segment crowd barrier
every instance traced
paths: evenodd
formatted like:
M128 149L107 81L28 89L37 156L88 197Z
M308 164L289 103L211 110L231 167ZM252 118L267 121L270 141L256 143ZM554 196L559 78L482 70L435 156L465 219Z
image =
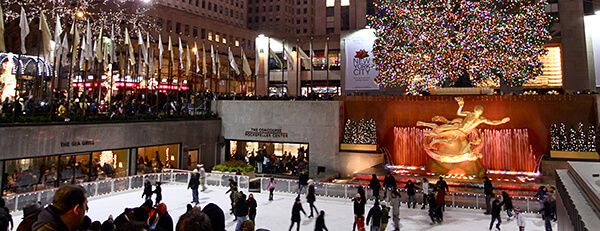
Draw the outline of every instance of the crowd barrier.
M190 171L172 169L168 169L160 173L155 173L143 175L137 175L125 177L85 183L79 184L87 190L89 198L104 196L123 191L142 188L146 179L153 183L157 181L164 183L170 183L187 184L190 177ZM248 176L219 173L206 173L206 185L211 186L229 187L228 179L233 179L237 182L240 189L247 191L258 191L263 190L268 191L267 186L270 177L262 177L251 180ZM57 188L49 189L14 195L5 196L6 206L12 211L22 210L26 203L30 201L38 201L45 205L50 204ZM353 199L357 193L359 185L319 182L315 182L315 194L320 196ZM459 208L485 209L485 195L476 193L449 192L446 196L446 205ZM520 206L521 210L525 212L537 212L540 208L537 198L532 197L512 196L512 201L514 206ZM282 193L298 193L298 180L290 179L276 178L275 192ZM415 198L418 203L417 206L422 206L423 198L422 191L416 193ZM408 199L404 189L400 189L403 203ZM366 189L367 198L373 199L374 197L371 189ZM259 181L254 188L251 187L251 182ZM382 189L380 193L380 199L383 194Z

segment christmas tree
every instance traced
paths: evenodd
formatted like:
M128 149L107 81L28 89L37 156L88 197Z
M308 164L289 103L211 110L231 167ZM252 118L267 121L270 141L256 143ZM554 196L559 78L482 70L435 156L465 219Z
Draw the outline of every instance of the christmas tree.
M583 122L582 124L581 122L577 124L575 133L574 135L575 139L570 142L574 147L573 148L574 151L586 151L587 149L586 142L586 138L587 136L584 130Z
M557 124L552 124L551 127L550 131L551 137L551 150L560 150L560 143L558 137L558 128Z
M587 137L586 142L587 150L585 151L592 152L596 152L596 144L595 146L596 138L596 130L594 125L589 125L587 133L588 134Z
M539 57L547 52L542 45L550 38L547 28L551 18L545 14L545 8L548 3L544 0L513 0L509 1L487 0L476 1L464 0L438 0L424 1L402 0L393 1L377 0L375 6L377 13L369 17L368 25L375 30L377 38L373 48L374 62L380 74L374 81L381 86L389 87L404 86L408 93L414 93L436 87L441 87L445 82L458 80L460 76L470 78L474 86L497 86L501 79L510 86L520 86L528 80L542 73Z
M568 151L577 151L577 146L573 144L576 139L576 131L574 127L571 127L569 131L569 138L567 144L564 146L566 146L565 150Z
M354 143L353 141L353 137L356 132L356 124L352 120L348 119L345 124L344 132L343 143Z
M566 131L566 127L564 123L561 123L558 129L558 133L557 137L558 143L558 149L556 150L563 151L567 151L567 145L568 141Z
M366 132L368 139L366 140L366 144L377 144L376 125L376 123L374 119L371 119L366 122L366 126L367 132Z

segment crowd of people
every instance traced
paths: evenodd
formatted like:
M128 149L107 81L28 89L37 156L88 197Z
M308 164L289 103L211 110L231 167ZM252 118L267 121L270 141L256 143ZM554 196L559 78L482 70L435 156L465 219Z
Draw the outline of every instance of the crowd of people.
M267 152L266 146L257 150L248 151L244 154L238 153L234 153L233 159L241 160L253 166L257 173L287 175L300 175L300 173L308 171L308 150L301 146L295 156L290 152L286 151L280 156Z

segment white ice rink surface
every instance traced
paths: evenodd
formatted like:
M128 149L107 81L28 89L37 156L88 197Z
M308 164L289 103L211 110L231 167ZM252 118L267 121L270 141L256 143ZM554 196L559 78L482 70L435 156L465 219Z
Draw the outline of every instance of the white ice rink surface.
M430 225L430 220L426 210L420 210L419 204L416 209L410 209L404 204L401 208L400 218L401 230L478 231L488 230L491 216L483 214L483 210L452 208L446 208L443 224ZM263 191L262 193L253 193L258 203L256 222L256 228L263 228L273 231L284 231L289 229L292 205L296 194L275 192L274 201L268 201L268 192ZM138 207L144 202L141 196L142 189L113 194L109 196L100 196L89 199L89 211L87 215L93 220L105 221L111 213L115 218L122 212L125 207ZM352 230L353 220L353 211L352 202L348 199L323 197L317 196L315 206L320 210L325 210L325 224L331 231L347 231ZM175 225L178 219L186 211L186 206L191 200L191 191L186 189L186 185L180 184L164 184L162 187L163 201L167 206L169 212L173 218ZM233 231L235 227L234 217L229 214L229 197L226 193L227 187L210 187L204 192L200 192L200 207L212 202L220 206L226 214L226 230ZM526 214L526 231L545 230L544 223L539 214ZM506 222L506 212L501 213L502 221L501 230L518 230L515 220ZM301 230L314 230L316 218L308 218L302 215ZM22 212L14 212L13 217L15 227L21 222ZM310 215L309 208L304 193L301 197L304 210ZM368 201L366 208L366 214L373 205L373 201ZM386 230L393 230L391 218ZM556 230L555 222L552 229ZM402 199L407 199L404 194Z

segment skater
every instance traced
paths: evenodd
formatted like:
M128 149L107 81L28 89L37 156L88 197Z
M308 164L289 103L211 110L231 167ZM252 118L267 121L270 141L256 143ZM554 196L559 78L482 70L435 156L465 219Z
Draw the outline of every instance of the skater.
M375 198L375 200L378 200L379 198L379 191L381 187L381 185L376 175L377 174L372 174L372 178L370 182L369 186L373 191L373 195Z
M309 204L310 214L308 217L308 218L312 218L313 216L313 210L318 213L318 210L314 204L314 203L316 199L315 194L315 189L314 182L311 178L308 182L308 192L306 197L307 201Z
M389 202L391 198L391 191L397 189L397 186L395 178L392 176L391 172L387 172L385 177L384 180L383 187L384 185L384 199L388 201Z
M519 226L519 231L524 231L525 229L525 216L523 215L519 206L515 207L515 216L514 216L516 220L517 224L518 228Z
M190 203L199 204L198 192L199 182L199 177L198 170L196 169L194 169L190 177L190 180L188 184L187 188L192 190L192 202Z
M302 192L308 185L308 175L305 170L302 170L299 177L299 181L298 196L299 197Z
M489 228L489 230L492 230L493 225L496 219L498 221L496 225L496 229L499 231L500 230L501 220L500 214L501 210L501 204L499 200L497 199L496 199L492 202L491 215L492 215L491 222Z
M551 222L554 216L554 214L552 206L550 202L546 198L544 201L544 203L543 208L538 212L542 213L543 216L542 216L545 222L545 230L548 231L552 231L552 222Z
M436 202L436 208L435 212L437 221L438 223L442 223L443 221L443 214L444 210L443 209L445 205L445 201L444 196L445 196L445 192L443 188L439 188L437 189Z
M513 215L512 216L513 207L512 200L510 196L504 191L502 191L502 201L501 205L503 205L507 213L508 219L511 220Z
M426 208L427 202L427 195L429 194L430 186L428 181L427 178L423 178L422 186L423 196L423 204L421 208L422 210Z
M155 191L154 189L153 194L156 194L155 207L156 207L161 203L162 199L162 195L161 182L156 182Z
M273 194L275 187L274 185L278 183L275 181L273 176L271 176L269 180L269 182L267 186L267 187L269 190L269 201L272 201L273 199Z
M382 213L377 200L376 200L373 207L370 210L367 217L366 223L368 226L372 217L371 227L370 231L380 231L381 223L381 219Z
M540 206L540 209L543 209L545 196L546 196L548 191L546 187L544 186L540 186L537 192L534 196L534 197L538 198Z
M414 184L413 184L412 180L408 180L408 181L404 188L407 189L408 198L407 205L408 203L408 208L411 208L411 201L412 203L412 208L414 209L416 205L415 195L416 191L416 189L420 189Z
M300 221L301 219L300 212L304 213L305 217L306 216L306 212L303 209L299 198L298 196L295 200L295 202L292 209L292 214L291 221L292 221L290 226L289 231L291 231L294 224L295 223L297 223L297 231L301 230L300 229Z
M438 217L436 213L437 213L437 206L436 202L435 195L434 193L429 193L428 195L427 193L426 200L428 201L429 207L429 214L431 221L431 223L429 224L434 225L437 221L438 223L437 217Z
M391 196L391 203L390 205L392 209L392 220L394 224L394 231L399 231L400 223L399 215L400 211L400 198L401 198L400 194L397 190L393 190Z
M231 205L230 214L233 214L234 210L234 206L236 201L237 201L239 195L238 194L237 181L236 183L233 179L229 179L229 190L224 194L230 193L230 201Z
M325 212L322 210L321 209L320 213L317 218L315 227L315 231L324 231L322 230L328 231L328 230L325 224L324 219Z
M248 215L250 220L255 224L255 219L257 212L257 202L254 198L253 194L249 194L247 202L248 202L249 210L249 211Z
M364 217L365 209L366 199L362 197L360 193L357 193L356 197L351 201L353 201L354 215L354 220L355 222L353 226L353 231L354 231L357 226L359 227L359 231L361 226L362 226L364 230Z
M205 165L201 164L198 164L197 167L199 175L199 179L200 185L202 188L201 192L202 191L203 193L206 189L206 172L203 166Z
M241 229L241 227L242 223L248 219L247 216L249 213L249 204L246 200L246 195L241 192L239 198L235 204L235 214L237 222L236 229L235 228L236 231Z
M438 200L438 206L442 205L441 206L442 212L445 208L445 196L448 191L449 193L449 187L445 180L444 182L443 176L442 178L440 175L438 182L437 180L435 187L436 186L434 190L439 191L438 189L442 189L442 201L440 205Z
M381 209L382 213L381 220L381 226L380 230L385 231L387 227L389 219L389 207L387 207L387 203L386 201L382 201L381 204ZM390 198L391 200L391 195Z
M145 200L151 200L153 194L151 182L148 180L146 180L144 184L144 189L143 191L142 198L145 198Z
M486 176L484 178L484 189L486 208L486 212L483 214L490 214L492 209L492 207L490 203L493 197L495 196L493 192L493 186L490 179Z

